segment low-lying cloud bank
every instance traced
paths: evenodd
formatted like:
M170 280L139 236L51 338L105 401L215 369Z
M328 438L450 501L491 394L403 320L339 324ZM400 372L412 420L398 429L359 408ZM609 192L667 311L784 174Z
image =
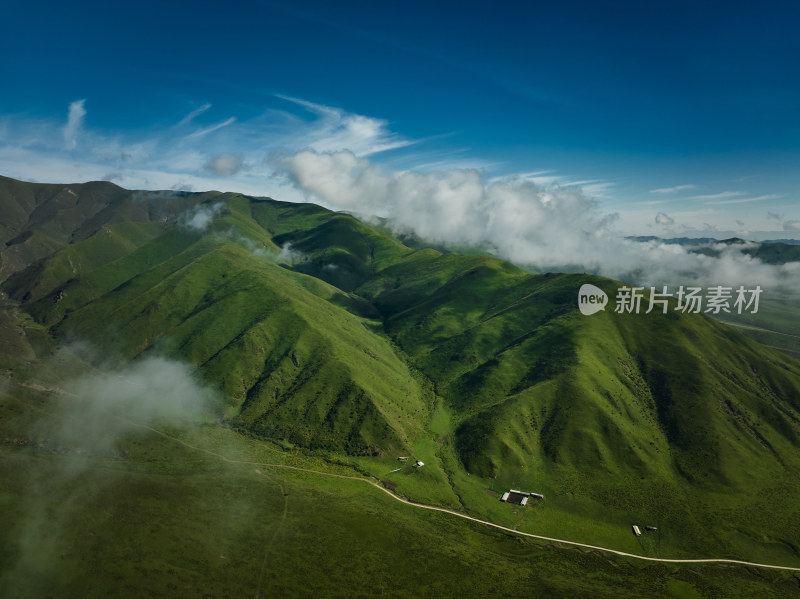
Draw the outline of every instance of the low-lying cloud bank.
M437 173L420 173L412 171L389 171L349 152L320 153L313 150L306 150L285 158L284 163L290 178L299 189L330 206L355 213L364 218L385 217L394 231L415 234L429 242L482 247L509 261L541 271L589 272L647 286L688 284L760 287L800 292L800 262L773 267L742 253L735 247L718 245L719 256L707 256L691 252L681 246L654 242L642 243L626 239L613 228L618 215L603 213L597 202L585 197L578 187L546 188L520 177L487 180L476 170L454 170Z
M5 532L8 547L14 548L5 563L0 563L0 588L13 589L17 596L49 596L51 589L51 581L64 574L64 558L75 550L75 535L93 534L81 523L99 520L86 517L88 506L101 505L101 499L120 479L104 460L119 456L129 444L132 436L146 433L145 426L177 426L204 421L213 409L214 395L197 380L190 365L160 357L150 357L120 369L81 376L62 384L62 391L30 430L17 431L41 447L63 455L64 459L40 460L25 476L19 487L27 502L19 507L17 518Z
M44 424L53 440L60 446L81 448L92 453L102 454L110 450L121 435L157 423L176 425L190 422L212 406L213 394L195 378L190 365L160 357L149 357L119 370L83 376L64 384L64 393L54 413Z

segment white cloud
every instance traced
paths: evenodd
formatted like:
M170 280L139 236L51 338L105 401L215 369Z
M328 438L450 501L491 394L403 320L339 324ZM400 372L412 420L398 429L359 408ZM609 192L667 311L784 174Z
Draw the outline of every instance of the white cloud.
M187 124L196 118L196 117L210 109L213 106L209 103L207 103L192 111L177 123L176 127L180 127Z
M558 175L552 170L540 170L531 172L519 173L518 176L520 179L524 179L538 185L548 186L559 182L562 180L562 176ZM493 180L500 180L499 177Z
M695 188L695 185L691 184L684 184L676 186L665 188L661 188L650 190L649 193L662 194L672 194L691 189Z
M749 203L768 200L776 199L778 196L774 194L765 195L755 197L732 199L725 200L709 201L705 202L705 204L710 205L741 204L744 203Z
M197 118L212 108L204 103L172 126L110 132L85 127L84 119L86 113L84 99L70 104L68 123L55 119L30 118L24 115L0 116L0 174L20 179L54 183L109 179L124 187L135 189L170 189L177 185L197 189L221 189L255 195L268 195L288 201L303 201L303 196L281 175L277 174L274 157L312 147L331 150L350 148L361 156L416 143L391 132L387 122L292 98L291 104L304 118L286 111L268 110L244 121L233 115L215 124L197 125Z
M597 202L587 199L579 188L564 187L546 188L519 177L487 180L476 170L456 170L438 173L420 173L412 171L390 171L350 152L322 153L307 149L284 159L291 180L314 199L335 207L359 214L384 216L396 231L413 232L427 241L449 244L481 246L517 264L531 266L541 271L585 271L646 285L699 283L706 284L781 286L800 286L800 262L779 266L766 265L727 246L721 247L719 257L700 255L676 244L638 243L623 238L612 228L618 215L602 213Z
M800 231L800 220L788 220L783 223L783 227L785 231Z
M149 357L134 362L120 370L86 375L60 384L63 389L35 424L16 431L54 452L68 454L68 458L43 460L36 476L25 477L24 487L29 497L50 497L50 502L27 501L10 526L4 528L4 542L12 543L15 549L3 563L2 581L14 581L14 589L22 589L22 596L40 596L47 585L29 585L31 580L51 580L62 566L63 552L69 548L59 540L70 538L78 514L85 511L87 505L98 505L106 487L114 484L115 478L102 474L108 458L122 454L153 426L179 427L211 421L218 401L214 393L203 387L192 366L158 357ZM97 475L85 476L90 468L98 468Z
M348 150L359 156L365 156L411 145L416 142L401 137L388 129L388 121L346 112L339 109L287 96L278 97L303 107L318 117L298 139L297 145L310 148L320 152L327 152Z
M280 262L287 262L293 265L307 261L308 257L301 251L292 247L291 242L286 242L282 247L276 259Z
M493 201L511 182L520 191L527 184L539 189L542 207L548 204L547 197L578 196L591 205L588 195L605 201L607 205L618 206L623 215L618 225L632 235L653 224L653 209L635 202L621 202L619 196L632 188L626 178L614 184L602 179L567 175L545 168L510 177L491 178L493 174L510 171L508 164L482 161L465 148L429 147L427 140L409 139L395 133L386 121L295 98L269 99L273 103L285 104L286 110L270 108L255 116L232 115L215 123L201 123L211 109L210 104L199 105L175 125L109 132L90 127L85 121L85 103L81 99L70 106L69 128L61 118L43 119L20 115L0 116L0 173L20 179L54 183L107 179L129 189L218 189L300 202L307 198L280 167L282 156L297 156L304 150L334 156L349 150L351 157L385 164L384 178L395 178L394 186L417 187L408 183L416 176L426 176L426 185L453 186L453 194L486 188ZM743 210L717 210L715 206L701 206L702 212L689 213L670 203L657 207L679 223L713 222L726 229L734 227L734 218L752 222ZM702 197L711 201L732 199L754 201L767 191L747 194L732 191ZM657 192L681 191L691 186L683 185L653 191L652 202L672 202L674 197ZM366 169L362 186L368 182L375 169ZM314 196L332 205L323 193ZM599 219L612 218L595 211ZM729 216L730 223L718 222ZM763 207L775 209L771 202Z
M66 124L63 129L63 135L65 146L67 150L75 150L77 143L77 138L85 117L87 113L84 107L86 99L82 99L70 103L68 113L68 119Z
M514 175L515 178L533 183L540 186L549 187L560 187L564 188L573 187L579 187L586 193L590 195L604 195L615 183L594 179L575 180L563 174L559 174L552 170L542 170L533 172L519 173ZM506 177L494 177L490 182L503 180Z
M609 196L609 193L614 186L614 183L610 182L593 180L588 180L584 181L567 181L561 184L562 187L579 187L582 189L583 193L589 196L599 198L604 198Z
M274 178L274 165L267 164L265 158L273 148L270 144L272 130L263 122L238 123L230 120L200 131L201 135L187 138L183 131L174 126L156 129L143 128L125 132L108 132L85 127L80 116L83 103L72 103L69 127L54 119L49 120L19 116L0 119L8 132L0 142L0 173L17 179L52 183L75 182L113 178L117 184L132 189L170 189L177 185L201 190L221 189L255 195L273 195L289 201L301 201L302 197L286 181ZM247 166L229 175L213 174L205 165L224 173L224 161L213 161L222 154L242 155ZM78 139L71 148L68 152L63 141ZM227 165L229 173L234 163L229 160ZM231 130L231 136L225 135L226 129Z
M742 192L727 191L714 194L700 195L694 196L690 199L705 200L716 200L730 198L740 196L744 194Z
M484 159L467 157L463 155L467 150L463 149L450 152L430 152L405 155L399 160L395 159L390 162L400 169L413 167L415 171L424 172L459 169L474 169L482 171L488 171L501 167L502 163L489 161Z
M675 220L663 212L658 212L655 218L655 223L664 226L671 226L675 224Z
M410 171L385 172L382 168L348 152L328 153L305 151L285 159L290 175L300 188L335 207L363 214L386 216L395 228L402 231L412 231L427 240L444 243L482 245L519 263L534 263L565 266L585 261L586 239L604 237L616 216L600 214L595 202L586 198L578 188L547 189L518 177L486 182L477 170L464 170L423 174Z
M211 205L203 204L198 204L180 216L179 222L188 228L193 230L202 232L206 230L210 224L220 213L224 207L224 203L218 202ZM185 185L175 190L186 191Z
M101 180L105 181L114 182L118 182L123 180L123 176L117 172L108 172L102 176Z
M236 174L243 168L244 162L244 156L241 154L221 154L216 156L206 163L204 167L206 170L217 176L230 176Z
M208 134L228 126L232 124L236 121L236 117L230 117L224 121L200 130L188 135L186 139L194 139L208 135Z
M182 423L210 408L213 395L200 385L189 365L157 357L148 357L119 371L85 376L65 384L68 394L61 398L57 415L59 428L57 439L62 444L89 448L96 452L107 451L121 434L136 429L137 425L148 425L155 422Z

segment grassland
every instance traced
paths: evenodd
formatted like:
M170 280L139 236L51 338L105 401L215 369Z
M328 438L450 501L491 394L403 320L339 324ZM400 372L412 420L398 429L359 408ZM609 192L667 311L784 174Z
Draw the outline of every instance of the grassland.
M248 438L223 427L206 426L190 430L136 430L119 439L111 454L84 458L77 451L59 452L7 440L0 449L0 501L4 530L0 551L4 566L0 579L4 597L239 597L243 596L282 597L424 597L447 596L483 597L494 594L558 597L590 596L599 597L785 597L798 590L797 578L787 573L726 566L655 566L529 540L440 514L402 505L370 486L356 481L272 467L266 464L284 464L358 476L356 471L334 466L304 452L284 450L273 444ZM46 411L53 395L22 388L15 393L24 412ZM9 435L9 421L4 417L2 435ZM3 415L15 409L4 399ZM17 411L16 418L37 417Z

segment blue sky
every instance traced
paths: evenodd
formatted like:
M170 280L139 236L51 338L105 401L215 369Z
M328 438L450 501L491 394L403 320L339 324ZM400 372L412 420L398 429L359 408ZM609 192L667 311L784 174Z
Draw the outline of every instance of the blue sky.
M552 190L578 190L619 233L663 236L740 234L750 238L800 237L800 36L796 35L800 6L797 2L548 2L514 3L344 2L241 2L37 3L6 0L0 21L0 174L38 181L69 182L105 178L129 188L221 189L350 207L340 188L314 186L296 169L310 162L286 160L308 148L319 154L348 152L388 177L407 171L446 177L460 169L475 169L484 186L509 178Z

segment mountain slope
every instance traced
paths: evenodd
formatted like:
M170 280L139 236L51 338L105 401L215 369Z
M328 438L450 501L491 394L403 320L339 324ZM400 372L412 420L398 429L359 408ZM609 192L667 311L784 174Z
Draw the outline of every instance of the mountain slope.
M268 219L275 230L292 229L297 214L285 215L284 205L274 202L249 202L230 195L210 194L196 203L193 209L227 206L212 232L193 230L176 217L184 203L159 212L178 212L165 222L104 224L93 235L75 242L17 272L3 283L3 291L23 304L58 339L91 344L95 353L129 360L145 352L176 354L201 366L206 378L222 392L232 423L263 435L282 438L307 447L340 450L355 454L403 447L417 434L428 410L424 391L387 339L370 332L373 324L339 306L359 311L357 301L323 282L288 270L276 262L279 250L255 218ZM329 213L313 208L302 217L303 223L314 222L315 213ZM318 327L320 322L331 322L334 326Z

